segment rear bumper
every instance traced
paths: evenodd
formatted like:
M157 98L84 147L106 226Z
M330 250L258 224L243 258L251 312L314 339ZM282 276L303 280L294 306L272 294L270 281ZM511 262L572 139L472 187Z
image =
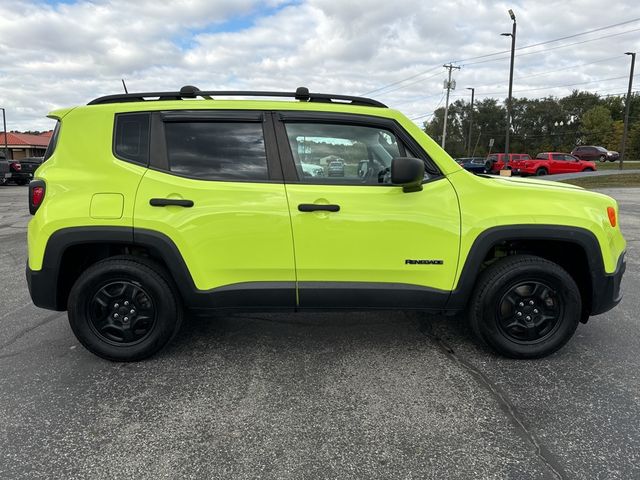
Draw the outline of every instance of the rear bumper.
M34 271L30 269L27 261L26 270L26 278L31 299L35 306L46 309L60 311L66 309L58 305L57 296L57 279L55 273L49 269L45 268L38 271Z
M612 309L621 301L622 297L621 285L623 276L626 269L626 265L625 252L623 252L619 258L615 272L609 275L605 275L594 281L591 315L598 315L606 312Z

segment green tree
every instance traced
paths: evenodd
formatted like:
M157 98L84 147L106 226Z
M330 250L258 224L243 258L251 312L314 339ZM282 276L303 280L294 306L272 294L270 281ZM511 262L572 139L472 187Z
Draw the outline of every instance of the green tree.
M582 118L582 128L583 130L585 143L589 144L602 145L606 143L610 138L613 126L613 120L611 116L611 113L607 107L603 106L596 106L586 112L585 113Z

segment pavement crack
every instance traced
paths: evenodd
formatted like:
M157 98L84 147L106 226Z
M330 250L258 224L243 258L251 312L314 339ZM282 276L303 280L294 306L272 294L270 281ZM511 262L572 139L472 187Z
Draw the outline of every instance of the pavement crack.
M62 312L57 312L47 316L37 323L26 328L20 331L13 336L7 341L0 346L0 350L2 350L16 342L18 340L32 331L46 324L59 318L65 314Z
M568 477L562 466L550 451L530 429L526 425L514 404L510 401L507 395L496 385L480 370L468 361L456 354L455 350L434 332L433 327L429 321L421 320L420 322L419 331L430 340L444 352L446 356L456 362L459 366L465 370L486 390L492 395L506 414L520 436L534 447L535 454L559 480L566 480Z

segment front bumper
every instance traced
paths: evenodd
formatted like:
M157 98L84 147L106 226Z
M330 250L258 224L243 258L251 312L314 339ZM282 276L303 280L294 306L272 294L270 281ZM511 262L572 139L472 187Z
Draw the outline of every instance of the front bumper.
M623 295L621 289L622 278L625 272L626 266L625 251L619 257L615 272L609 275L602 276L594 280L592 305L590 315L598 315L607 312L616 306L621 300Z

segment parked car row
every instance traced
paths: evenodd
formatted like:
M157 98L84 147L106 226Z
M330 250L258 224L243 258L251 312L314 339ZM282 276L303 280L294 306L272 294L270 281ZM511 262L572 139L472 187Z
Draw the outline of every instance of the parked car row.
M534 158L527 154L519 153L506 154L502 153L491 154L485 159L478 157L465 157L456 159L459 165L468 170L475 173L492 173L496 174L506 167L514 173L524 176L533 175L540 176L554 174L596 171L596 161L602 162L619 160L619 153L595 146L581 146L575 148L570 154L561 152L541 152Z
M35 170L39 167L43 160L43 157L31 157L18 160L8 160L3 157L0 157L0 185L4 185L8 183L14 183L18 185L27 185L33 177Z

